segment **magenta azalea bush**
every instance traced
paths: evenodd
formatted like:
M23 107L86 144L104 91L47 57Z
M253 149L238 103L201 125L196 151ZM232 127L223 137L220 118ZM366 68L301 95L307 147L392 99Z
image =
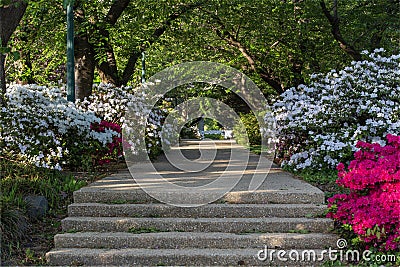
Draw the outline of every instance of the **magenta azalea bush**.
M400 136L396 136L388 134L386 138L387 142L386 147L376 143L372 144L360 141L356 144L360 150L354 154L355 158L350 164L347 171L344 164L340 163L336 168L339 170L337 184L350 190L350 194L338 194L328 200L330 211L327 216L334 219L343 224L351 227L355 234L368 245L383 250L400 250Z
M111 130L118 133L118 135L113 137L112 142L108 143L107 147L103 147L99 148L96 152L97 152L96 163L100 165L106 164L111 162L111 160L122 157L123 156L122 141L122 129L120 125L116 123L103 120L99 123L92 123L90 127L92 131L93 130L100 133L105 132L107 130Z

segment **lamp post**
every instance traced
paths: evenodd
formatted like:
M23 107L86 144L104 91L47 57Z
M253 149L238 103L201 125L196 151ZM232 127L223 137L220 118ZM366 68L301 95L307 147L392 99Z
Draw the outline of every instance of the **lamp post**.
M74 0L64 0L64 8L66 8L67 20L67 100L75 103L75 88L74 65L74 14L73 10Z

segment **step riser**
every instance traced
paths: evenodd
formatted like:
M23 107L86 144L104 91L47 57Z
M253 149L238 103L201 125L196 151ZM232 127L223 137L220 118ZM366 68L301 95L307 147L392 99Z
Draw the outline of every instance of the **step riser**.
M316 194L300 193L293 193L289 194L282 192L232 192L225 195L225 196L214 202L217 203L246 204L322 204L325 202L325 198L324 194L314 193ZM132 203L136 204L141 203L160 203L159 201L153 198L141 190L137 190L128 192L92 191L74 191L74 202L77 203Z
M232 266L242 265L251 266L321 266L324 260L298 261L289 260L288 254L284 255L287 261L282 261L275 255L272 262L269 258L264 261L257 259L258 249L242 252L239 250L233 250L224 253L220 253L208 250L206 254L198 251L190 251L185 254L179 253L175 254L177 251L169 251L160 255L161 250L149 252L148 255L138 254L134 251L126 253L123 251L107 250L96 253L85 253L85 251L72 253L65 252L57 254L51 252L47 254L47 257L53 265L68 266L74 265L103 266L134 266L138 265L153 266L189 266L213 266L217 265ZM308 252L303 256L307 259ZM300 256L303 251L299 251ZM326 255L325 260L329 259Z
M130 234L122 233L118 235L112 235L99 233L95 233L90 236L77 234L61 234L55 236L55 248L103 248L112 249L135 248L158 249L207 248L225 249L234 248L238 249L261 248L265 245L270 248L289 249L303 248L304 249L335 247L338 237L334 235L320 235L314 234L291 236L284 236L281 234L267 234L257 235L253 234L243 235L227 235L205 236L197 235L193 236L187 235L182 236L180 233L171 233L171 235L162 235L158 233L148 234Z
M103 191L105 192L97 191L75 191L73 194L74 199L74 203L118 203L116 204L123 203L160 203L140 189L135 191L121 192L111 192Z
M195 219L169 220L164 219L142 218L115 218L115 220L90 220L90 218L83 220L75 220L71 218L67 218L62 221L62 226L64 231L80 231L109 232L126 232L133 228L138 229L149 228L161 231L196 232L216 232L239 233L259 232L263 233L280 232L309 232L326 233L333 228L333 221L325 219L312 220L282 221L277 220L264 222L262 221L225 221L221 219L220 221L199 221Z
M309 205L258 205L235 205L231 204L209 205L197 207L187 208L164 205L153 205L127 204L123 205L91 204L73 204L68 207L68 212L70 217L156 217L176 217L197 218L201 217L206 218L212 217L217 218L251 218L274 217L284 217L288 218L305 217L314 217L319 216L324 213L326 206L324 205L319 206Z
M255 193L247 192L232 192L227 194L223 197L221 201L229 203L238 204L325 204L325 197L323 193L319 194L303 193L292 193L288 194L283 192L253 192Z

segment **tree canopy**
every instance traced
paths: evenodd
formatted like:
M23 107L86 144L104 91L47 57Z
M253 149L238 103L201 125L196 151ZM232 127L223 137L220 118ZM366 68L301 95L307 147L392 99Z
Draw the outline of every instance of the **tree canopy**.
M398 52L400 39L399 23L400 5L397 0L325 0L315 1L293 0L222 0L194 0L186 1L170 0L148 1L112 0L76 0L74 5L75 15L75 67L78 98L90 95L93 82L104 82L116 85L137 85L140 81L140 62L142 51L146 53L147 75L151 75L169 66L187 61L201 60L214 61L230 65L248 74L265 93L281 93L288 88L308 81L310 74L343 67L351 61L362 59L361 51L382 47L391 52ZM43 84L65 81L65 28L65 11L60 1L28 1L26 11L7 45L21 54L19 58L7 57L6 70L9 82L14 81ZM1 21L10 16L2 14ZM5 11L3 4L0 10Z

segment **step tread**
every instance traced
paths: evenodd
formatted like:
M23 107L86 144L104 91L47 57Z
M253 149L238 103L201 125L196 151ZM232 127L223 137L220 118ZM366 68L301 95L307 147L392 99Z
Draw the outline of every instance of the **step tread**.
M282 208L291 207L295 208L310 207L322 207L326 208L328 206L324 204L317 204L307 203L303 204L299 203L287 204L259 204L255 203L253 204L235 204L233 203L209 204L198 207L181 207L168 205L160 203L147 203L135 204L123 203L119 204L105 203L87 202L89 203L75 203L68 205L71 207L83 207L87 206L92 207L139 207L137 208L144 207L162 207L168 209L189 209L193 210L197 208L205 208L209 207L224 208L237 208L235 207L242 208L244 207L249 208Z
M308 204L325 204L325 196L323 192L315 190L311 191L303 190L300 187L298 190L294 189L289 191L285 189L257 190L253 192L249 191L234 191L226 194L215 202L241 203L258 204L270 204L274 203L291 204ZM74 192L74 202L77 203L93 202L106 203L111 203L117 201L130 201L136 203L159 203L159 201L153 198L141 189L140 188L136 189L126 190L120 188L114 190L95 187L93 188L87 187ZM178 194L175 198L180 198ZM124 187L123 183L120 187Z
M63 231L71 230L82 231L112 231L116 232L121 231L127 231L132 228L154 228L163 231L185 231L194 232L198 231L213 232L246 232L250 231L259 232L283 232L296 231L327 232L333 227L333 220L324 218L279 218L275 217L255 218L146 218L114 217L68 217L62 220Z
M244 248L257 247L265 245L269 247L295 248L299 247L306 248L320 248L335 245L338 238L338 236L334 234L310 233L306 234L294 233L257 233L241 234L218 232L207 233L201 232L168 232L146 233L137 234L124 232L79 232L71 233L59 234L55 236L55 247L91 248L186 248L190 247L197 248L227 248L231 247L240 248Z
M62 220L65 221L71 220L84 221L119 221L123 220L132 221L158 221L162 222L175 221L181 221L186 222L184 221L213 222L275 222L275 221L279 222L286 221L290 222L303 221L333 221L328 218L302 218L304 217L296 218L282 218L278 217L256 218L213 218L215 217L209 218L181 218L177 217L169 218L147 218L149 217L144 218L140 217L141 218L123 217L68 217Z
M256 191L249 191L248 188L255 166L253 166L244 175L232 190L220 197L219 202L223 201L233 203L324 203L324 193L319 189L299 179L296 179L293 175L278 168L272 168L265 171L266 177L264 181ZM74 198L75 202L110 202L120 200L126 200L135 201L138 203L158 202L146 193L135 181L131 176L129 172L126 172L106 177L74 192ZM187 198L187 192L175 192L170 191L166 192L158 192L164 194L170 198L183 200ZM219 194L219 189L215 192L209 190L203 192L200 187L195 196L200 199L207 195ZM183 174L183 180L191 179L196 181L191 173L189 178ZM200 174L202 179L207 179L209 174ZM179 180L178 177L173 176L174 181Z
M150 204L116 204L94 203L76 203L69 205L68 209L69 215L79 217L83 216L106 217L121 217L125 216L130 217L300 217L320 215L326 210L327 205L307 204L209 204L197 207L180 207L156 203Z
M46 255L48 260L57 265L106 265L131 266L139 264L142 265L239 265L279 265L283 264L297 266L313 266L322 264L322 260L318 260L318 256L322 255L322 250L314 250L317 258L317 261L291 261L288 257L288 251L286 257L289 261L281 261L276 257L277 253L273 254L273 262L268 258L264 261L258 260L257 255L263 248L243 249L156 249L86 249L64 248L50 250ZM308 250L298 249L299 256L304 252L307 260ZM326 260L326 253L324 255Z

